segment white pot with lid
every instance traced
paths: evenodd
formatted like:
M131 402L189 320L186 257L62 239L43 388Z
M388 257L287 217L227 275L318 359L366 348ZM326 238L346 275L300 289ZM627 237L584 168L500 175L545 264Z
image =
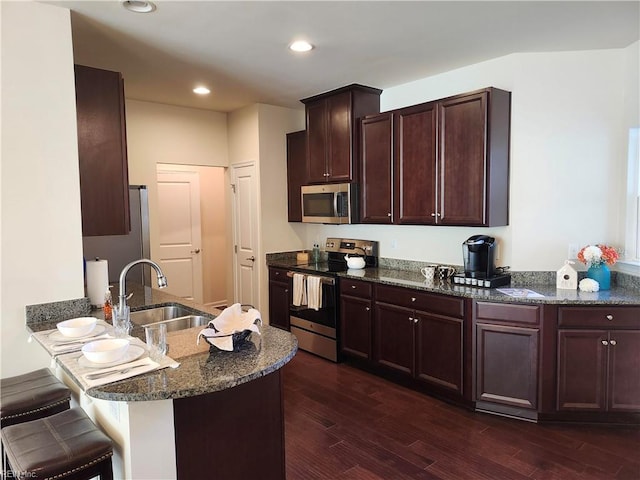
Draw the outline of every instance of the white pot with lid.
M365 259L361 256L349 256L349 254L346 254L344 258L345 259L347 263L347 267L350 269L363 269L365 266Z

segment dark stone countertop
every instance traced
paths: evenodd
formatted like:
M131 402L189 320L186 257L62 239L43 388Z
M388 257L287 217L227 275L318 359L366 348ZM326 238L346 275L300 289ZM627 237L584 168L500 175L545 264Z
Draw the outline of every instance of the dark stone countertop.
M177 369L167 368L89 389L86 393L90 397L113 401L145 401L184 398L227 389L256 379L278 370L291 360L297 351L297 339L289 332L262 324L261 335L253 334L237 351L229 352L216 350L210 354L207 344L202 339L199 347L195 346L197 334L204 326L178 332L173 346L171 333L168 334L169 355L181 364ZM101 310L78 312L77 304L88 305L84 302L73 300L27 307L27 328L33 332L54 329L58 321L83 315L89 315L103 318ZM129 284L126 293L135 293L128 302L132 311L144 308L172 304L179 304L190 308L199 313L205 313L213 318L221 311L153 289ZM131 335L144 340L144 328L135 326ZM57 362L70 377L75 378L62 362ZM177 357L171 354L177 349L183 352Z
M511 284L501 288L529 289L544 296L543 298L511 297L494 289L473 287L444 281L427 282L417 267L414 271L389 268L367 268L360 270L333 273L340 278L346 278L387 285L403 287L440 294L444 294L494 302L525 303L571 305L640 305L640 289L613 285L610 290L594 292L584 292L577 290L567 290L555 289L555 272L551 275L547 272L531 272L527 275L513 273ZM267 259L268 266L284 268L309 274L326 274L326 264L298 265L295 259L283 254L275 254ZM541 281L546 283L536 283Z

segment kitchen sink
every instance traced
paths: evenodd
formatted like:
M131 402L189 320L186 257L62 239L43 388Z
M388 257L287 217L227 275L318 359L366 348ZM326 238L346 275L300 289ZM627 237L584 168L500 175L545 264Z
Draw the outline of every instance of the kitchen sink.
M130 319L135 325L144 326L161 323L167 324L167 331L173 331L180 330L197 326L206 325L210 319L196 311L177 305L168 305L164 306L130 312Z
M150 324L146 324L145 326L161 324L165 324L167 327L167 332L172 332L201 326L202 327L206 326L211 319L210 318L198 315L189 315L183 317L165 320L158 322Z

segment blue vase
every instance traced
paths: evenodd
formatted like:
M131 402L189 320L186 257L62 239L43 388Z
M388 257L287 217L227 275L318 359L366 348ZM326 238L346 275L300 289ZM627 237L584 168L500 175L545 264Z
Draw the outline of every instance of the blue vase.
M592 265L588 268L586 276L598 282L600 290L610 290L611 273L609 267L604 263L600 263L602 264Z

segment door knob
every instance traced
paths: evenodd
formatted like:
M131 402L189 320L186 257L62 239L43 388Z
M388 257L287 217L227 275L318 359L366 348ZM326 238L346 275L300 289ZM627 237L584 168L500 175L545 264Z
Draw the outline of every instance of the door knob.
M199 254L201 250L199 248L197 249L193 250L189 253L195 254Z
M253 262L255 261L255 257L253 256L249 257L246 259L249 260Z

